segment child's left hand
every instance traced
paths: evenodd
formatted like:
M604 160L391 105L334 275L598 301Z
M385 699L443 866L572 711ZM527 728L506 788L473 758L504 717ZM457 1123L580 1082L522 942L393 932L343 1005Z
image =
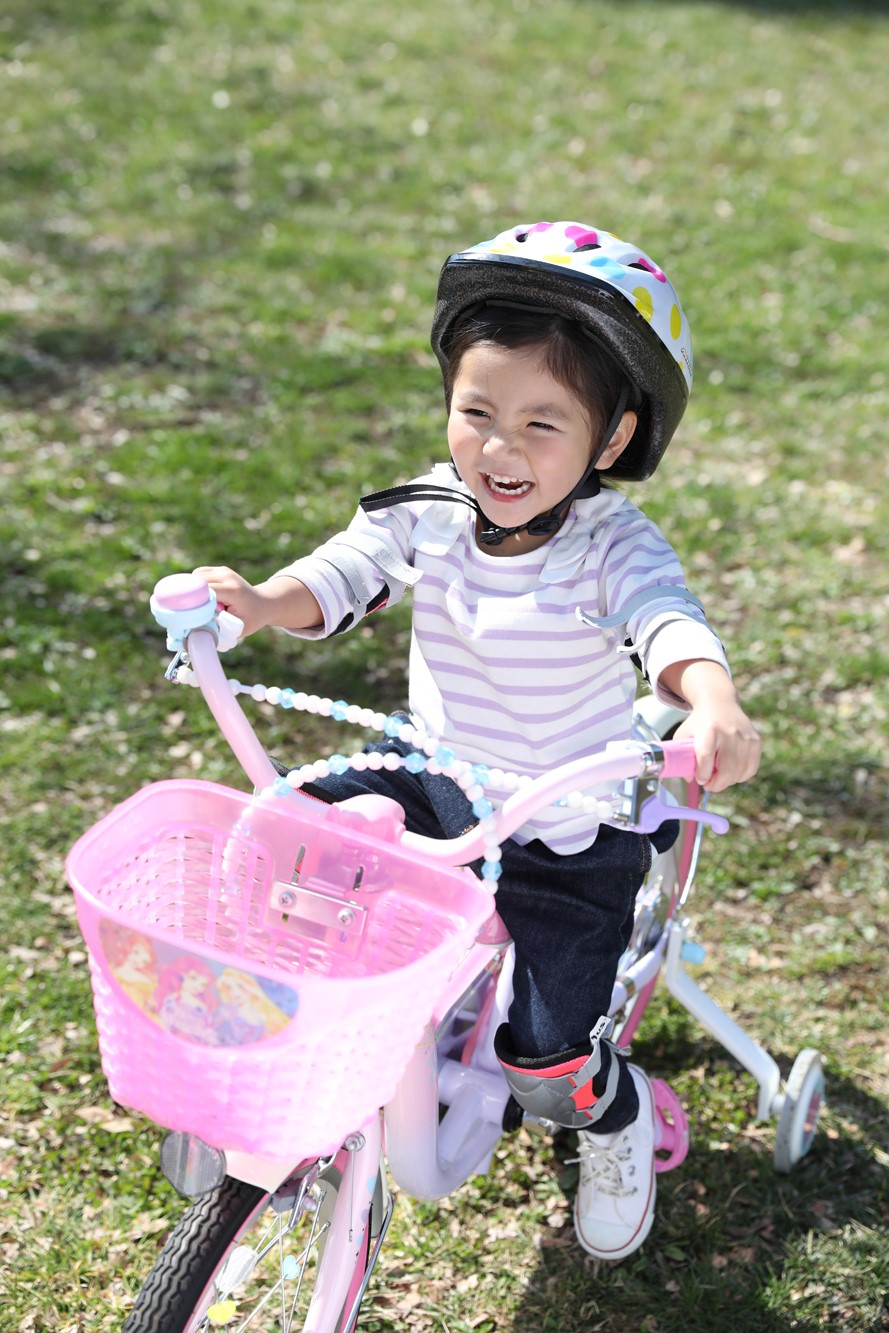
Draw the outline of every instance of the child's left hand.
M711 661L693 661L678 664L675 692L686 699L692 707L691 715L677 728L676 739L693 738L697 762L695 778L706 791L717 792L752 778L758 769L761 755L761 739L754 725L744 712L734 686L722 667Z

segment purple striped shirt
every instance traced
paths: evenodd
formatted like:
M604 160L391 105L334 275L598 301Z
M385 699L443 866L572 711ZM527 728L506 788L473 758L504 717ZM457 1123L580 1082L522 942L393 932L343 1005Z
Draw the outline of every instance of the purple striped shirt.
M604 490L598 497L574 502L560 531L540 549L510 557L492 555L475 544L475 513L461 503L414 501L368 515L359 509L348 531L373 535L422 575L414 588L409 680L411 712L415 722L467 760L534 777L628 736L637 681L629 656L617 652L627 635L639 644L643 667L658 695L681 707L687 706L658 684L664 667L685 659L709 659L728 667L721 644L694 605L670 594L670 586L684 588L686 582L676 555L655 524L621 493ZM325 561L324 547L280 571L300 579L313 592L324 612L324 627L301 635L315 639L330 634L355 607L347 579L335 569L335 551ZM592 844L598 828L587 815L560 806L542 811L515 835L520 843L539 837L558 854L572 854ZM595 617L617 613L641 592L656 587L664 590L613 630L590 629L575 617L577 606ZM376 593L388 580L370 557L355 555L367 585ZM451 473L436 469L426 480L455 485ZM496 802L506 798L506 790L494 788L489 793Z

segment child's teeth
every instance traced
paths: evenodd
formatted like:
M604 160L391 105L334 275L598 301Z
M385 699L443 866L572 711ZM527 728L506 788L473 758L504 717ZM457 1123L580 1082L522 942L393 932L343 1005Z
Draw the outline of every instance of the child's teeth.
M513 494L518 490L530 489L531 483L518 478L497 474L488 474L488 480L493 489L498 489Z

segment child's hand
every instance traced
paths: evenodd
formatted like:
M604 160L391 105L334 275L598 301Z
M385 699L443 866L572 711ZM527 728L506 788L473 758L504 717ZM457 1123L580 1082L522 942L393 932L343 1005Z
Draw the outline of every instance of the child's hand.
M718 792L734 784L746 781L753 777L759 767L761 752L761 740L752 722L737 703L730 707L699 705L676 731L676 739L689 738L694 739L697 764L695 778L706 791Z
M311 629L323 625L323 613L313 594L299 581L286 575L276 575L259 585L252 585L234 570L224 566L197 567L193 572L204 579L215 593L220 609L230 611L244 623L243 638L269 626L276 626L296 630Z
M195 568L194 574L204 579L216 595L218 607L238 617L244 624L243 638L268 625L263 597L254 586L232 569L222 566Z
M761 739L754 725L744 712L733 684L721 666L709 661L690 661L671 668L672 688L692 706L690 716L677 728L676 739L693 738L697 762L695 778L707 791L717 792L753 777L760 765Z

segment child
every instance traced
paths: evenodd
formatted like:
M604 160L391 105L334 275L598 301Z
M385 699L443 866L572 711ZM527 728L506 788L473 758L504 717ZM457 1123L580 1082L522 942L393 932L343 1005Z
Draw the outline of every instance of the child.
M441 274L431 340L443 370L451 461L417 482L365 498L347 530L256 587L225 567L200 568L223 605L244 621L246 635L273 624L308 639L339 633L414 588L409 702L414 722L458 754L492 769L493 798L504 769L535 776L629 734L636 680L624 643L628 636L654 690L690 713L679 732L694 737L699 783L712 792L752 777L759 763L759 737L742 710L722 651L660 530L615 489L600 490L600 473L637 480L653 473L684 411L692 378L690 333L675 290L643 252L594 227L566 222L522 225L448 259ZM651 863L652 848L665 849L677 835L675 823L648 837L590 823L576 810L553 806L520 829L504 848L497 906L515 942L515 997L496 1049L516 1100L534 1113L579 1130L580 1177L574 1219L581 1246L596 1257L618 1260L641 1246L652 1224L655 1191L653 1100L648 1078L608 1041L607 1014L617 966L631 929L635 895ZM455 837L476 821L465 795L448 777L401 770L334 775L310 787L323 800L341 800L360 791L385 791L404 807L408 829L441 837ZM373 748L411 749L396 739Z

